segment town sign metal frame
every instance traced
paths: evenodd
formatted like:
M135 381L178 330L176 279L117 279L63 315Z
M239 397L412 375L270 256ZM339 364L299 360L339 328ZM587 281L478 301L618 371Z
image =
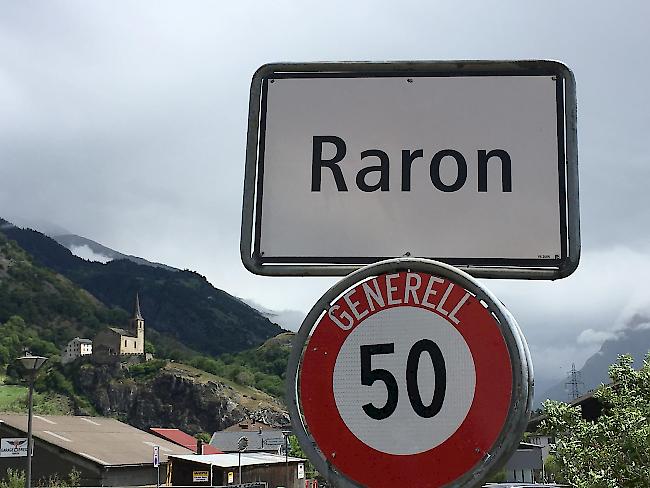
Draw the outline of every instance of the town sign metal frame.
M572 71L560 62L535 60L531 61L437 61L285 63L267 64L258 69L252 80L250 96L240 249L242 262L248 270L258 275L277 276L344 276L368 264L397 256L350 258L341 257L291 258L265 258L259 250L263 169L263 158L259 151L263 140L263 93L265 84L276 78L359 77L411 76L532 76L549 75L558 76L562 89L557 105L564 110L563 118L558 113L558 122L563 126L564 134L559 134L560 232L562 251L561 259L487 259L471 257L447 259L436 256L412 256L439 260L462 269L474 277L486 278L533 279L556 279L568 276L577 268L580 255L579 206L577 151L577 119L575 81Z

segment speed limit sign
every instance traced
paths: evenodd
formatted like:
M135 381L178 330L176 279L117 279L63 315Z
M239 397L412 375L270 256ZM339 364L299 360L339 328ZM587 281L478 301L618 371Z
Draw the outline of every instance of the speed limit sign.
M310 311L296 337L289 366L289 406L294 430L303 448L317 468L334 486L379 488L401 486L436 487L476 487L516 449L530 412L532 393L532 374L527 347L513 317L489 291L467 274L443 263L417 259L395 259L367 266L343 279L328 291Z

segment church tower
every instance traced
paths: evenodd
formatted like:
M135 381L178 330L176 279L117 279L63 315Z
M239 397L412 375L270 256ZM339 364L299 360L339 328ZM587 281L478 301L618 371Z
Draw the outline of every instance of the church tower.
M139 296L136 292L134 307L133 316L129 321L130 331L136 339L137 337L136 348L139 354L144 354L144 320L141 313L140 309Z

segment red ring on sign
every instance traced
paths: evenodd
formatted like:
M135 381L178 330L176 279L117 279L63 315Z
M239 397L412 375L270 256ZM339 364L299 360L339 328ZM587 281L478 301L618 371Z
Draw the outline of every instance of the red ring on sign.
M352 329L363 325L363 321L381 310L401 306L418 307L440 315L459 331L468 345L475 364L476 383L473 401L468 413L458 429L443 443L425 452L406 455L387 454L370 447L355 436L348 428L338 412L333 389L333 374L338 352L350 332L342 329L325 313L316 324L305 348L299 372L300 405L306 427L326 459L342 473L359 484L376 488L405 486L440 487L452 482L473 468L494 446L507 421L513 386L511 358L499 325L489 310L471 294L457 314L460 320L457 325L443 313L416 303L389 305L371 311L362 291L362 283L358 283L352 290L358 290L350 296L360 302L358 309L370 312L352 325ZM448 303L458 303L467 291L455 283L448 295ZM407 272L393 275L391 283L399 290L404 290ZM384 299L387 303L386 273L375 278ZM438 289L437 298L441 296L451 282L445 279ZM417 272L423 283L427 283L432 275ZM421 303L425 291L422 285L416 295ZM339 298L334 305L347 308L344 298Z

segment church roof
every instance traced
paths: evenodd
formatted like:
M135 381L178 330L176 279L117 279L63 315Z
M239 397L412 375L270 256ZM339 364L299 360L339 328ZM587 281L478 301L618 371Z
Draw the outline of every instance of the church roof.
M109 331L110 330L117 333L122 336L133 337L132 332L126 330L121 328L113 327L109 327Z

